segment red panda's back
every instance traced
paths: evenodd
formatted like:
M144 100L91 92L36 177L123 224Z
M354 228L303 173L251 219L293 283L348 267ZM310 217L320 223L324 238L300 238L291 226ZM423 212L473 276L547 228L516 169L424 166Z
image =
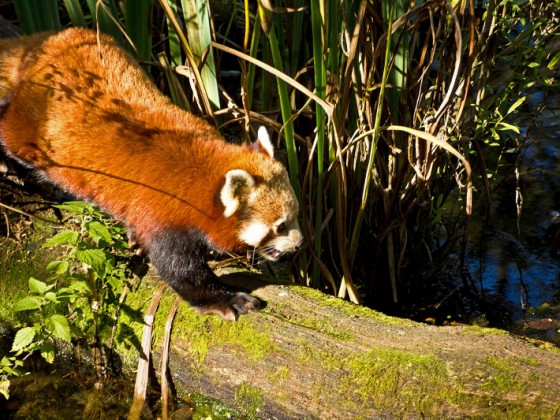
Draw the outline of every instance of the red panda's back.
M10 104L0 119L0 136L7 150L17 159L39 169L52 181L79 197L92 200L121 219L129 219L130 201L140 210L134 213L147 215L154 214L153 205L164 206L168 200L177 201L188 175L189 157L199 155L204 148L200 142L219 137L215 129L196 117L179 109L160 93L132 58L109 38L102 35L99 44L95 32L82 29L69 29L61 32L14 40L7 45L14 53L8 61L6 53L0 56L0 68L6 77L0 84L0 93L9 97ZM188 147L181 148L182 156L174 154L177 142L186 142Z

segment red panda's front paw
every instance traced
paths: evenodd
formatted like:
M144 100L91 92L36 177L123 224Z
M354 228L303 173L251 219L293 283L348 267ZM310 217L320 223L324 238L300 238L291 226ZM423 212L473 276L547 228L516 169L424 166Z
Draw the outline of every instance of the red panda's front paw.
M240 315L248 313L250 311L259 310L263 308L264 306L263 302L257 298L246 293L240 292L233 293L226 299L209 304L194 307L200 314L216 314L221 316L224 320L231 321L235 321Z
M228 303L230 307L234 309L238 315L245 314L250 311L259 310L263 308L263 302L257 298L249 294L241 292L236 292L232 298Z

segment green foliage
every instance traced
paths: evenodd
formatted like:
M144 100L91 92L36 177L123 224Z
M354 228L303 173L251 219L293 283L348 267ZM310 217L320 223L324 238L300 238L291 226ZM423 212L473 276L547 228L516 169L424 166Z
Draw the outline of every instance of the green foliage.
M23 366L23 361L15 356L10 357L4 356L0 360L0 395L7 399L9 398L9 390L10 382L9 377L14 376L19 376L23 373L20 368Z
M151 20L152 13L151 12L152 4L153 0L138 0L134 1L125 1L125 8L126 30L133 44L137 49L139 57L143 60L150 60L152 47Z
M0 379L7 382L7 377L18 373L17 368L22 367L22 361L37 351L45 361L51 363L55 360L57 342L79 342L98 347L101 340L111 344L120 308L119 298L130 285L133 274L130 264L128 244L125 238L125 229L109 219L91 204L82 202L70 202L55 207L72 213L72 221L78 226L77 230L61 230L42 246L46 248L57 247L63 249L61 260L48 262L45 269L51 275L44 281L31 277L28 284L29 294L13 303L11 310L16 313L27 313L27 322L21 324L15 335L11 350L13 357L4 357L0 365Z
M26 34L30 34L42 31L51 30L59 30L61 26L58 10L57 0L14 0L14 6L20 18L20 24L22 31Z
M511 172L511 167L502 165L507 155L514 161L526 146L526 135L522 135L520 128L528 123L523 121L520 112L529 95L538 91L545 92L559 86L552 69L556 66L558 53L549 45L559 34L558 26L554 24L552 17L558 6L558 2L536 2L527 5L510 0L502 2L502 8L486 9L485 19L498 21L491 32L492 39L503 41L499 43L488 43L493 48L488 47L474 64L475 87L473 91L476 99L472 104L474 117L472 123L463 130L478 142L483 153L476 156L487 170L483 177L499 180Z
M200 74L201 78L201 87L216 110L220 108L220 104L218 86L218 77L213 50L208 46L212 40L212 29L210 19L210 8L208 0L181 0L188 41L194 57L194 61L190 64L202 67ZM202 59L206 54L206 59Z

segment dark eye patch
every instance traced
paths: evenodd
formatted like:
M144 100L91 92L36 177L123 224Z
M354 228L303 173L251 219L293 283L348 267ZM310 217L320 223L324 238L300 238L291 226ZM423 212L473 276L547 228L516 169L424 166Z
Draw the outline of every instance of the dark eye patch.
M276 229L277 233L280 233L286 230L286 224L283 222L282 222L278 224Z

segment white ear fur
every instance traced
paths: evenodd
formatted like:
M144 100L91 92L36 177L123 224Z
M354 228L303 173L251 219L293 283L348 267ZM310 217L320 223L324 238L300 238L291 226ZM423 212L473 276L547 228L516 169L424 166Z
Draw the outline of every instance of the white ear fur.
M257 141L259 142L260 147L262 147L267 154L272 158L274 157L274 149L272 144L270 140L269 134L264 126L260 126L258 130L258 137Z
M254 187L255 183L254 178L249 173L244 170L239 169L235 169L227 172L225 179L225 183L220 193L220 197L222 202L225 207L224 214L225 218L232 216L237 210L241 202L241 198L248 195Z

